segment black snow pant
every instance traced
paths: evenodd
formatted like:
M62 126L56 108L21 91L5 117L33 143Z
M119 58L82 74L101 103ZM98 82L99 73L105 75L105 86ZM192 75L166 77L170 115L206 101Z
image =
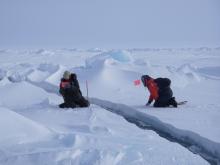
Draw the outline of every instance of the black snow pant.
M58 106L61 108L74 108L78 106L74 103L69 103L63 102L65 103L62 103Z
M158 78L158 82L160 87L159 88L159 98L155 101L154 106L155 107L169 107L170 105L174 107L177 107L177 103L175 99L175 97L173 97L173 93L169 85L170 85L170 81L168 78L167 80L165 79ZM163 85L167 85L163 83L167 83L168 86L165 86ZM160 82L159 84L159 80L161 80ZM165 80L167 81L164 81Z
M64 99L64 103L60 104L59 107L62 108L69 108L84 107L89 107L90 104L88 100L87 100L82 96L78 99Z
M78 100L74 101L74 103L80 107L88 107L90 104L88 100L86 100L83 96Z
M159 99L155 101L154 106L155 107L169 107L170 105L174 107L177 107L177 103L175 99L175 97L173 97L167 100L163 100Z

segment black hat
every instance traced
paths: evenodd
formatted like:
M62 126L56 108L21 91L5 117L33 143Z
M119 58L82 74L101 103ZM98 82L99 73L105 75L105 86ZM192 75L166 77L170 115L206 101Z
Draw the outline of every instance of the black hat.
M142 75L141 79L145 79L148 80L152 78L148 75Z
M142 75L141 78L141 80L144 86L146 86L146 81L151 80L149 79L153 79L148 75Z

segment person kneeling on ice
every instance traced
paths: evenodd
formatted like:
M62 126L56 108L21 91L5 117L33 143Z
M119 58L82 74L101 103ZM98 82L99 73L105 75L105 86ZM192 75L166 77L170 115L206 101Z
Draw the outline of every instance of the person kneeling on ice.
M166 107L170 106L177 107L177 103L175 99L175 97L173 97L173 93L170 87L171 81L170 79L166 78L158 78L154 79L148 75L143 75L141 78L141 80L144 86L147 87L150 93L150 95L148 101L146 105L148 106L149 105L155 100L154 105L152 106L157 107Z
M63 78L61 79L59 92L63 97L64 101L65 102L59 105L60 108L68 108L83 107L87 107L90 105L89 101L85 99L82 95L82 93L80 89L79 82L78 82L76 74L72 73L68 72L70 71L65 71L63 75Z

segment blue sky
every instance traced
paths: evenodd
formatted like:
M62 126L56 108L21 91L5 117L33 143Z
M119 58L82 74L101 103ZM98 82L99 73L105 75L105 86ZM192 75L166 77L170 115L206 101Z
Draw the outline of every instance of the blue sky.
M189 47L212 46L220 46L220 0L0 0L0 48L61 48L65 47L70 48L137 48L160 47Z

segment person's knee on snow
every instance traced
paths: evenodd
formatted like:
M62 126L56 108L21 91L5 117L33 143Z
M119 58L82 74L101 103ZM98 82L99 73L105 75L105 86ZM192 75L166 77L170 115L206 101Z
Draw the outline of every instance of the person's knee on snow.
M78 106L74 103L67 103L65 102L59 105L60 108L74 108Z
M175 97L172 97L169 101L169 105L172 105L173 107L177 107L178 105L175 99Z
M90 104L88 100L87 100L83 97L80 101L79 105L82 107L86 107L90 106Z

